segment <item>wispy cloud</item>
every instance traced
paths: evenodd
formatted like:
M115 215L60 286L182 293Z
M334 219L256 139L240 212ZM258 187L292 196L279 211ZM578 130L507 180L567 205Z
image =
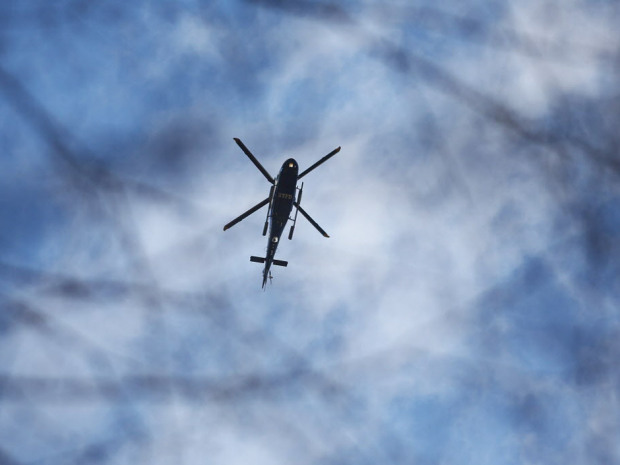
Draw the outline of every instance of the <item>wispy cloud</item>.
M330 3L258 1L221 5L196 2L82 7L69 2L18 9L2 6L2 15L22 27L7 29L0 78L3 166L0 257L1 293L0 460L9 463L59 462L238 463L252 462L607 463L617 460L618 328L618 174L615 95L617 88L615 9L576 1L503 5L388 6L371 2ZM247 259L264 251L264 209L224 233L222 225L266 196L269 186L233 143L240 136L273 175L289 155L305 168L339 145L341 153L304 179L303 206L332 237L326 241L300 216L293 241L283 241L277 254L290 265L274 271L273 286L260 290L260 267Z

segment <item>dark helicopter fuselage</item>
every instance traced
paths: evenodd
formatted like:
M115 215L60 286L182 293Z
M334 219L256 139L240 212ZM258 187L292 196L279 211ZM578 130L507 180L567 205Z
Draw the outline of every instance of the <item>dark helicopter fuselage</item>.
M294 159L290 158L284 162L277 177L270 208L270 220L269 237L267 247L267 253L265 259L265 267L263 271L263 287L268 279L270 266L273 262L276 251L292 210L296 195L296 191L298 175L298 164Z
M264 289L267 280L271 278L270 267L274 265L286 267L289 262L275 259L275 254L285 228L289 219L293 222L287 239L292 239L297 219L297 213L301 213L304 218L309 221L314 228L325 237L330 237L310 216L300 205L303 191L303 182L298 190L296 182L325 162L341 150L339 146L299 174L297 163L292 157L285 161L280 170L278 176L274 179L239 138L234 138L234 140L244 153L269 182L271 186L269 196L240 215L225 225L222 229L225 231L265 206L269 205L267 215L262 234L266 235L269 227L269 237L265 256L251 256L249 261L264 264L262 285ZM292 207L296 208L294 217L290 218Z

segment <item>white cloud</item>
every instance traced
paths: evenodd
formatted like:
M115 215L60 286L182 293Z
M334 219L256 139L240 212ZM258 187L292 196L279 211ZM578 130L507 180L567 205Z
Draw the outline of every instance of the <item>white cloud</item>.
M459 464L463 456L482 462L527 450L536 459L540 443L514 425L523 401L517 386L537 398L571 390L551 383L542 371L557 359L539 354L541 344L527 347L528 357L541 359L537 365L513 353L515 342L502 339L522 328L517 341L532 342L541 331L535 315L525 322L506 311L485 320L484 296L509 285L514 273L532 256L547 257L559 239L556 220L563 217L562 206L529 150L516 146L513 134L468 111L453 97L411 75L397 74L369 53L361 36L310 21L262 15L239 34L262 45L239 50L238 63L259 72L193 89L189 112L201 106L227 110L216 116L217 145L208 139L189 160L188 177L170 183L200 207L184 209L139 193L97 192L90 204L77 197L64 205L69 220L43 244L51 269L85 279L106 278L142 283L118 293L96 288L90 298L56 291L48 282L24 285L14 292L79 335L64 342L49 341L30 329L12 330L3 344L12 349L10 375L83 376L107 371L93 361L104 352L118 373L153 372L160 375L209 376L224 382L240 382L239 397L186 399L181 388L160 404L135 399L132 418L148 432L143 442L128 446L109 461L198 462L207 457L216 463L264 463L337 461L354 453L374 461L387 461L396 442L405 458L433 457ZM585 94L597 91L598 69L578 70L565 77L566 64L542 63L520 55L478 52L469 47L445 63L479 88L534 118L543 115L559 90ZM332 237L326 241L300 215L293 242L282 241L277 257L289 261L289 267L274 269L274 284L261 291L261 267L247 259L264 251L264 209L224 233L221 226L267 196L269 186L230 139L239 135L273 174L290 152L304 168L340 144L343 151L305 179L303 206ZM185 13L161 26L152 57L136 57L154 83L178 72L180 54L220 63L222 36L232 25L211 26ZM564 38L574 20L596 30L600 19L571 2L557 20L546 26L539 6L529 3L512 6L507 26L553 40ZM598 435L611 424L601 405L586 423L591 435ZM253 84L259 93L228 107L217 99ZM433 433L433 418L448 418L444 438ZM91 422L109 431L109 417L94 411ZM418 440L415 451L406 439L416 431L426 431L428 441ZM557 404L568 411L580 400L566 394ZM12 445L17 451L29 443L25 438ZM14 421L13 413L3 416L3 426ZM111 402L114 412L125 405ZM560 234L574 234L569 226Z

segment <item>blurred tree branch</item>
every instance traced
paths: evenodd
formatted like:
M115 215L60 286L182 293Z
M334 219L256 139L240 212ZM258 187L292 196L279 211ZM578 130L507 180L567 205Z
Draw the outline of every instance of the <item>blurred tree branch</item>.
M125 179L110 171L103 162L98 162L96 156L83 147L77 151L71 147L77 145L69 132L58 123L54 119L37 99L10 73L0 66L0 90L16 112L29 122L50 146L55 159L59 162L60 172L64 174L84 193L92 194L99 192L129 190L159 201L171 202L178 207L195 211L199 210L197 206L187 200L144 182Z
M612 172L616 176L620 176L620 155L612 149L615 145L608 148L599 148L590 141L569 132L558 133L541 127L541 122L526 119L506 104L498 101L480 90L471 86L433 61L416 54L387 39L381 38L366 30L343 8L331 2L264 0L245 0L250 3L278 10L286 14L314 19L318 21L329 22L347 27L347 33L354 33L364 41L369 54L378 58L387 66L397 72L422 78L426 84L452 97L491 122L504 128L525 140L553 151L561 158L566 159L567 154L561 145L569 144L589 156L604 170ZM525 43L527 50L535 50L543 56L545 51L519 35L510 34L510 42ZM463 18L455 18L461 25L462 32L480 30L477 21L470 21ZM413 16L430 13L435 18L443 16L434 9L413 9ZM388 10L392 7L387 5L381 8ZM555 44L552 49L559 48Z

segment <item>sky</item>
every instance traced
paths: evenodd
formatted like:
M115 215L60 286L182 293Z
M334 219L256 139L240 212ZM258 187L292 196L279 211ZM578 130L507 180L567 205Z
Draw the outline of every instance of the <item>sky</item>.
M411 2L277 0L88 2L28 0L0 5L0 462L8 464L367 464L607 464L620 462L620 175L619 3L605 0L558 0ZM269 195L269 184L233 142L238 136L273 176L288 157L296 158L301 171L340 145L336 156L304 178L303 208L329 233L326 240L300 215L293 240L282 240L275 258L290 262L287 268L273 267L273 282L262 291L262 267L248 258L265 252L264 208L224 233L222 226Z

